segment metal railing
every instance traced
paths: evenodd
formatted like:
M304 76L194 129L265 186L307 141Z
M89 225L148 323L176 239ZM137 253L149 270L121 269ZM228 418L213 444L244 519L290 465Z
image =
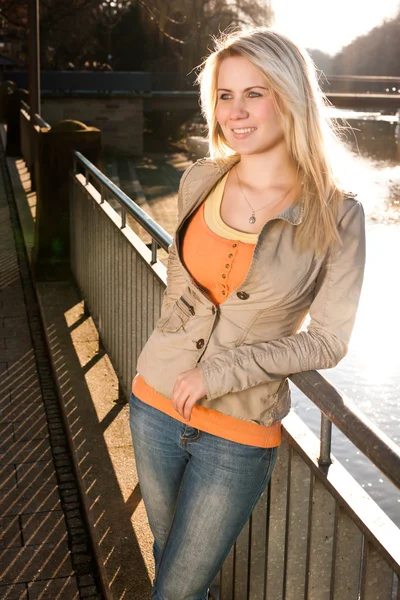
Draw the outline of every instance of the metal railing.
M331 455L331 423L335 425L400 489L400 449L347 399L317 372L294 374L291 379L321 410L320 441L292 411L284 420L283 439L277 464L267 491L260 500L230 553L212 587L213 599L227 600L400 600L400 530ZM125 194L79 153L75 151L75 167L72 176L71 211L71 259L73 272L88 309L98 327L101 339L118 375L122 391L129 394L137 358L159 315L166 278L166 269L157 259L157 247L168 249L172 238ZM150 250L127 225L127 215L136 220L153 237ZM121 214L117 214L107 200L112 198L120 204Z
M40 127L49 128L51 127L40 115L36 113L32 115L32 113L31 109L29 105L23 101L21 101L21 105L24 111L29 115L32 120L33 118L33 124L38 126Z
M20 119L21 143L21 152L25 163L32 178L32 183L34 186L34 162L38 156L38 145L39 141L38 137L38 133L35 128L50 128L50 125L37 113L33 114L29 105L23 101L21 101Z

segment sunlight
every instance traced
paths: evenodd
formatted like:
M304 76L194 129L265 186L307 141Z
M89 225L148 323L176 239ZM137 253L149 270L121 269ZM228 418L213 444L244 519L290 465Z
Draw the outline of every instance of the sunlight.
M371 383L385 382L388 377L397 375L400 371L400 355L398 351L398 341L400 334L400 320L398 308L400 293L400 279L394 275L395 263L400 250L400 229L396 226L389 228L383 225L373 225L368 228L367 259L367 265L363 290L351 345L351 351L355 355L360 369L359 374L364 381ZM379 247L379 253L372 250Z
M275 16L275 27L304 46L311 49L319 49L329 54L335 54L340 48L349 43L355 38L366 33L386 19L394 17L399 8L398 0L382 0L378 2L369 3L367 9L364 0L353 0L349 2L345 0L338 0L334 3L321 2L317 0L305 0L301 2L294 2L290 0L272 0L272 6Z
M333 149L333 166L344 190L356 194L358 199L362 202L366 215L372 220L379 223L400 223L400 207L396 198L400 193L400 165L392 165L385 163L384 167L379 162L355 152L346 144L342 143ZM350 130L345 136L351 141L352 135Z

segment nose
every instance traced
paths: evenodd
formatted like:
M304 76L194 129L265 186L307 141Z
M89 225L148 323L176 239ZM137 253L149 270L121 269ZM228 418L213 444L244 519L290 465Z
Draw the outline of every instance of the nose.
M247 108L246 108L244 100L240 98L237 98L232 102L231 107L231 119L235 120L238 119L243 119L248 117L249 115Z

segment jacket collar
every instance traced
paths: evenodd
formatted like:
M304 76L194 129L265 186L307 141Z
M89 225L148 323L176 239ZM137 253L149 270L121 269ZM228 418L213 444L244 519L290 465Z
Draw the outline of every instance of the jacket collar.
M182 216L181 222L191 212L197 208L220 179L240 160L238 156L234 156L223 160L215 160L208 158L199 159L195 164L202 168L193 169L188 178L187 193L191 192L191 187L195 182L200 183L198 193L193 195L197 200L194 205L189 205ZM303 221L304 215L304 204L301 197L298 202L290 205L278 214L274 219L282 219L294 225L298 225Z

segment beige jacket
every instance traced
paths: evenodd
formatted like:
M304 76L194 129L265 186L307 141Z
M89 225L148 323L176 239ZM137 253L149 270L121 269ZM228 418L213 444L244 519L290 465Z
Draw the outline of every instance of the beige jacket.
M290 392L286 376L299 372L333 367L345 356L354 321L362 284L365 259L365 225L362 205L353 198L345 198L339 210L338 228L342 241L320 258L311 249L300 254L294 250L293 239L296 227L302 220L301 203L292 205L264 225L257 242L250 268L242 284L219 306L215 306L203 289L196 284L185 268L179 254L181 229L184 223L206 197L215 184L233 165L235 161L223 166L209 159L201 159L187 170L182 177L178 197L178 225L169 254L166 289L160 318L138 360L138 371L149 385L169 399L178 374L197 366L203 374L207 395L199 404L243 420L268 426L282 419L290 410ZM299 331L308 312L311 316L307 331Z

